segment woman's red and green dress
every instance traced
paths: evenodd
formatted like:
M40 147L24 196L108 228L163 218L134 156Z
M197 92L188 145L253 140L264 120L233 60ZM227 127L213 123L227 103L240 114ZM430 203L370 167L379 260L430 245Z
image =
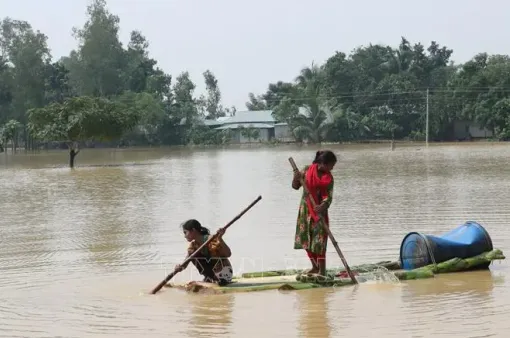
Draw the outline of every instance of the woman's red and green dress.
M324 202L328 205L321 219L312 207L309 196L304 190L300 202L296 228L294 249L304 249L307 253L309 257L316 260L325 258L328 237L322 223L323 221L329 227L329 219L327 209L331 205L334 185L334 180L331 173L324 173L319 176L318 167L317 163L304 167L303 172L305 184L310 192L313 196L317 206Z

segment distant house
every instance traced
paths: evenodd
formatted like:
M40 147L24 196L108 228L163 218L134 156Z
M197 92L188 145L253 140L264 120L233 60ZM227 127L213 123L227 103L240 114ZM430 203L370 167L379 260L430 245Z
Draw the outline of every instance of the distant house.
M263 111L244 111L236 112L235 116L229 118L221 121L221 125L214 128L217 130L232 130L232 143L244 143L264 141L269 141L275 137L274 129L275 121L270 110L265 110Z
M485 128L482 128L477 124L473 122L460 120L454 122L454 131L455 139L459 140L480 139L488 138L493 136L493 132Z
M213 127L221 126L223 122L231 118L230 116L223 116L225 117L220 117L215 120L209 120L207 119L203 120L203 122L206 126Z
M289 142L293 141L286 123L277 123L272 114L273 110L262 110L258 111L237 111L234 116L222 118L215 121L210 121L206 122L207 125L212 127L217 130L230 130L232 133L232 143L266 142L275 139L280 141Z
M293 142L294 140L287 123L277 123L272 114L273 110L261 110L259 111L237 111L234 116L221 117L215 120L202 119L202 123L207 126L216 130L230 130L232 134L232 143L242 143L265 142L270 141L274 139L283 142ZM184 125L186 119L182 119L180 124Z

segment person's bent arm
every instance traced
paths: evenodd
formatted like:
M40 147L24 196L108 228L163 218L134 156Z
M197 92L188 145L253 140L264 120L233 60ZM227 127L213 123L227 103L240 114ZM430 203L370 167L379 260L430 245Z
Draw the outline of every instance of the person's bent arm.
M215 250L218 256L222 258L229 258L231 255L231 250L229 246L225 243L222 237L216 239L214 245L216 250Z
M333 178L331 178L331 181L327 188L327 195L322 201L325 205L325 209L328 209L330 206L332 202L333 198L334 182Z
M299 190L301 187L301 178L303 178L304 180L305 173L308 166L306 166L303 171L298 171L294 172L294 176L292 182L292 188L295 190Z

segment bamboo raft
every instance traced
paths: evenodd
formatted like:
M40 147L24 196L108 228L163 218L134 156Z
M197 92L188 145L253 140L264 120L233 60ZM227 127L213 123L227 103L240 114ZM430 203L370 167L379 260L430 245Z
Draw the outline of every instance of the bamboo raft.
M165 284L166 288L175 288L189 292L211 293L215 294L247 292L270 290L300 290L316 288L348 286L354 284L343 268L327 270L326 276L308 275L300 270L286 270L264 271L245 273L233 279L233 283L222 287L212 283L196 282L181 284ZM401 281L431 278L438 274L461 272L485 268L492 262L505 259L503 252L497 248L469 258L455 258L436 264L430 264L413 270L402 270L400 261L384 261L372 264L365 264L351 267L352 272L357 275L358 282L362 283L366 281L364 277L380 269L391 271L397 279Z

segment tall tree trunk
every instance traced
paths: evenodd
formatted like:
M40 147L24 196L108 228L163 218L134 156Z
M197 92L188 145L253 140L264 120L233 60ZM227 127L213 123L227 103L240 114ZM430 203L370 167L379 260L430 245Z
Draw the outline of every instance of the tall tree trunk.
M75 158L77 154L77 153L74 148L71 148L69 154L69 166L72 170L74 167Z

